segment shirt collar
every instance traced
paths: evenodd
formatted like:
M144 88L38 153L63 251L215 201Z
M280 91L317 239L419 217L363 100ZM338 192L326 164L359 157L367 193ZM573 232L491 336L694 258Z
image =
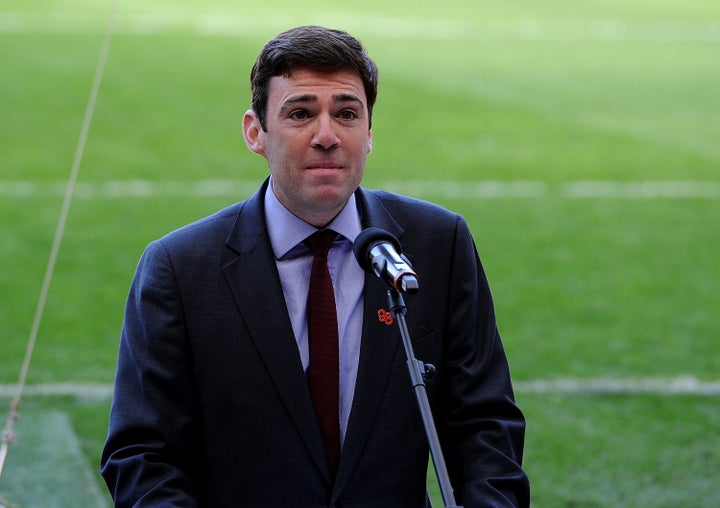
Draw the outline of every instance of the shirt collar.
M297 217L287 210L279 201L272 190L272 180L267 187L264 198L264 203L267 228L274 253L276 259L282 259L307 237L319 229ZM352 194L345 206L327 227L337 232L352 243L362 229L359 213L356 204L355 194Z

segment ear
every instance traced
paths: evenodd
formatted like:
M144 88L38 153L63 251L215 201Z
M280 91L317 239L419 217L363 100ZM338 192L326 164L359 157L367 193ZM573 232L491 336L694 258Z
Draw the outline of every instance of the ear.
M372 133L369 129L368 132L368 147L367 154L371 153L372 151Z
M252 110L248 110L244 115L243 120L243 134L247 146L251 151L260 155L265 156L264 137L264 131L260 123L260 120L256 113Z

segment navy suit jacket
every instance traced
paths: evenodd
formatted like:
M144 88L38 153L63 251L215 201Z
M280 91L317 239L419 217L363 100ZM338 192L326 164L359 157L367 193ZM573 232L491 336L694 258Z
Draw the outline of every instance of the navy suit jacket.
M117 376L101 470L117 506L238 507L426 507L427 439L411 385L397 325L389 326L377 318L378 309L388 309L386 283L371 274L366 275L362 340L355 395L336 479L331 477L265 225L262 197L268 182L252 197L151 243L140 260L128 298L119 351ZM525 421L514 400L506 359L498 333L489 288L467 225L461 217L435 205L381 191L358 189L356 194L363 225L383 228L398 237L420 278L420 292L406 297L408 325L416 357L437 367L437 377L428 384L428 394L458 503L466 508L485 506L529 506L529 485L521 466Z

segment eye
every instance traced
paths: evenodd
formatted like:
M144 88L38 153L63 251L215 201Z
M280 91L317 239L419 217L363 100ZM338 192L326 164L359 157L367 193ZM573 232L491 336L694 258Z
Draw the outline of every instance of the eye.
M296 109L298 110L294 110L287 116L292 120L294 120L299 121L307 119L309 116L308 111L304 109Z
M357 119L359 117L358 116L357 112L351 109L345 109L341 111L340 111L338 115L338 117L344 120L348 120L348 121Z

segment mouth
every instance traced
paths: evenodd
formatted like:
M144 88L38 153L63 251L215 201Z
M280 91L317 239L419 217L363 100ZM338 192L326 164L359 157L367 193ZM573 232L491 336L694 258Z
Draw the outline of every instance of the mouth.
M343 169L343 165L339 163L332 161L328 161L324 162L317 162L309 164L305 169L314 170L334 170Z

